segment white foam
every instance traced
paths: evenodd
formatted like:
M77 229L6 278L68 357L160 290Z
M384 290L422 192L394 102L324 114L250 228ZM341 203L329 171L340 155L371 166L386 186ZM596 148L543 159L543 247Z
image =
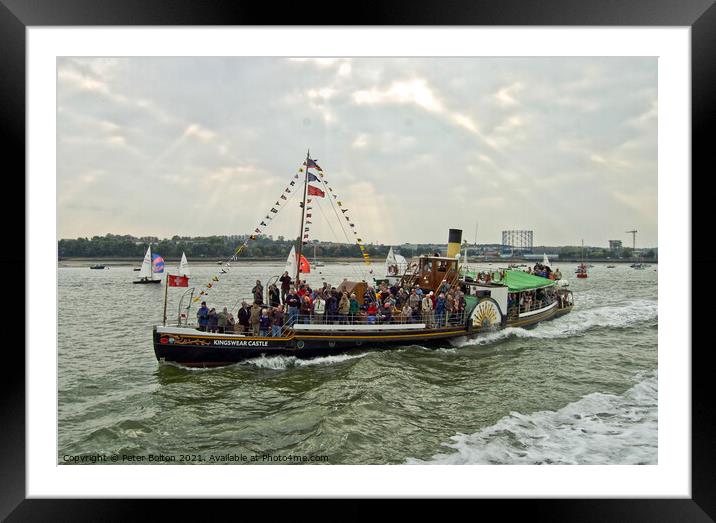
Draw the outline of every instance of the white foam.
M468 345L486 345L512 337L548 339L571 337L593 328L604 327L624 328L636 324L657 319L658 315L658 302L653 300L635 300L626 303L576 310L562 317L549 321L542 322L532 329L527 329L516 327L511 327L483 334L473 338L464 337L452 339L450 343L456 347L462 347Z
M407 463L416 464L657 464L658 411L657 406L658 388L655 372L648 377L620 395L593 393L556 411L541 411L528 414L513 412L493 425L471 435L458 434L452 437L453 443L444 444L457 452L436 455L427 461L408 459Z
M294 367L300 367L316 365L329 365L338 363L367 356L368 352L358 354L345 354L333 355L308 359L301 359L294 356L284 356L280 355L267 357L264 355L244 361L243 364L252 365L260 368L264 368L276 370L283 370Z

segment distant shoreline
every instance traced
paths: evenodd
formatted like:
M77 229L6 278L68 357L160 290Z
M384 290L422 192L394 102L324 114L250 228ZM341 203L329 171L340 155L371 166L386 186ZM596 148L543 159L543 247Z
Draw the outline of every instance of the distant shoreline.
M128 266L139 267L142 261L135 258L64 258L58 261L58 267L81 267L99 264L121 267ZM513 264L523 264L530 267L539 262L535 260L513 259L490 259L486 260L474 258L468 258L468 264L497 264L502 265ZM285 263L285 257L275 258L242 258L232 263L241 264L274 263ZM628 259L616 260L599 258L601 259L585 259L583 263L631 264L640 261L636 259ZM354 258L326 258L319 260L325 263L335 263L339 264L354 263L361 263L362 259ZM219 266L218 259L211 260L200 259L198 260L189 260L189 265L202 266ZM567 263L580 263L582 259L572 258L559 258L550 260L550 264L557 265ZM180 261L179 259L165 259L165 264L178 265ZM658 260L641 260L641 263L658 265ZM374 264L383 264L384 260L374 260ZM313 262L309 258L309 263Z

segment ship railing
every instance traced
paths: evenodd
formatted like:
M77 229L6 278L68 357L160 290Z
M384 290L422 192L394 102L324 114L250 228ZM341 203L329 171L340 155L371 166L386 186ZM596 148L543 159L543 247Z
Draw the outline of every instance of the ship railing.
M272 324L267 331L267 336L277 336L286 337L292 333L294 324L329 325L404 325L425 324L428 329L451 327L460 327L465 325L466 311L438 313L434 311L424 314L420 312L404 318L399 311L389 316L385 314L377 314L373 316L365 314L330 315L320 314L298 314L294 316L284 313L285 322L278 329L274 329ZM233 326L227 325L223 330L218 327L209 332L254 335L254 331L251 325L246 328L237 323ZM182 323L175 326L199 329L198 322ZM255 334L260 336L260 328Z
M391 315L381 314L372 315L360 314L333 315L301 314L291 317L287 315L284 327L290 328L295 324L328 325L396 325L426 324L428 328L435 328L461 326L465 325L465 311L438 314L433 310L431 313L412 315L408 317L402 316L400 312Z
M558 301L556 297L552 298L551 297L529 302L524 304L519 307L519 313L523 313L537 310L542 309L552 304L553 302Z

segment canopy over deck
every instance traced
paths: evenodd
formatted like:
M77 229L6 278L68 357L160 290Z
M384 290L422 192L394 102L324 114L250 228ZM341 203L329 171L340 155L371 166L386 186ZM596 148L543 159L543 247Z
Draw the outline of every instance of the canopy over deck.
M555 285L556 281L537 276L522 271L514 270L504 270L504 278L499 282L507 285L509 292L519 292L537 289Z

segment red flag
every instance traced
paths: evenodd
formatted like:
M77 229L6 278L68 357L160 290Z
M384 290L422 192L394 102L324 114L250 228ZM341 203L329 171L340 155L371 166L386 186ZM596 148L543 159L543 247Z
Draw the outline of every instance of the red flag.
M310 265L308 261L305 257L304 255L301 255L299 263L299 272L302 273L310 273Z
M308 185L308 195L311 195L320 197L324 197L325 193L319 189L310 185Z
M168 286L177 287L188 287L189 278L185 276L173 275L167 275L167 280Z

